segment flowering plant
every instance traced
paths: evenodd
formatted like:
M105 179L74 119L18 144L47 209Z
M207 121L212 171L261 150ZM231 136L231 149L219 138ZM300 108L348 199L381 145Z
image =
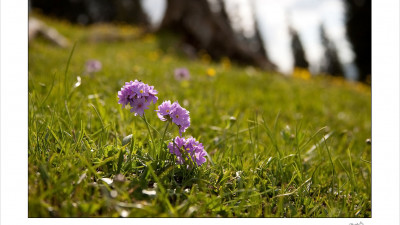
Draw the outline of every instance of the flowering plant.
M122 104L122 108L129 104L131 107L131 112L135 112L134 116L138 115L143 116L145 108L147 110L151 102L156 103L159 97L155 96L158 92L154 89L154 86L150 86L139 81L135 80L135 81L126 82L125 84L118 93L118 97L119 99L118 104Z
M174 142L170 142L168 146L170 153L176 155L178 164L183 164L187 161L189 165L195 165L199 166L206 162L206 158L205 157L207 154L202 144L195 140L195 138L191 137L187 139L179 137L177 137L172 141Z
M174 73L175 79L179 81L184 80L189 80L190 78L190 74L187 68L176 68L174 71Z
M85 68L87 73L91 74L99 71L102 69L102 65L100 61L96 60L88 60L85 64Z
M145 121L153 146L153 156L160 156L164 158L166 151L163 151L164 139L167 132L169 123L175 123L178 127L180 136L176 137L173 141L169 143L168 148L170 153L176 156L177 160L176 163L181 164L188 163L188 167L199 166L206 162L206 158L205 157L207 154L202 144L197 141L192 137L186 139L182 137L182 133L190 126L190 120L189 111L180 106L178 102L171 103L170 100L163 102L156 111L158 116L161 121L168 121L165 128L159 147L160 145L159 153L157 154L153 137L150 130L150 126L146 119L144 110L148 108L151 102L156 103L159 98L155 95L159 93L152 87L140 81L135 80L135 81L126 82L125 84L118 93L119 103L124 109L126 105L130 105L131 111L135 116L139 115Z
M186 129L190 126L190 122L189 111L184 108L180 106L178 102L174 102L172 105L170 100L164 101L158 108L158 110L156 110L158 116L161 121L167 121L175 123L179 128L179 132L182 137L182 133L186 131Z

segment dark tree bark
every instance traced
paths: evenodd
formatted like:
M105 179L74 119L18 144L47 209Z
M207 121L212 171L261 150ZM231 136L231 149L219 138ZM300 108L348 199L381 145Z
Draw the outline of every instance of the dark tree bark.
M368 75L371 75L371 15L371 0L346 0L348 10L347 11L347 33L352 44L356 57L356 64L360 71L360 80L365 81Z
M294 29L290 27L289 30L292 38L291 43L292 51L294 58L294 66L297 67L304 68L308 69L309 65L308 61L306 60L305 53L303 46L301 42L298 34Z
M256 52L264 57L265 57L265 59L269 61L268 57L267 56L267 49L266 49L260 32L257 21L255 18L255 41L257 44ZM277 69L276 65L274 69Z
M326 34L324 27L321 24L320 31L321 35L322 43L325 48L325 53L324 64L322 65L321 72L324 73L335 76L344 76L341 63L340 63L336 48L334 44L329 40Z
M231 27L227 15L223 11L219 13L213 13L210 8L207 0L198 0L194 1L180 0L168 0L168 4L165 16L160 28L162 30L166 29L178 32L186 37L186 41L197 49L205 49L212 57L217 59L223 56L227 56L236 61L247 64L251 64L269 70L275 69L275 66L262 54L256 52L252 52L247 45L237 40L237 36Z
M141 7L140 0L64 0L60 1L46 0L31 0L30 3L31 7L38 10L47 15L67 19L72 22L76 23L87 24L102 22L120 21L143 25L148 25L148 19Z
M116 21L121 21L126 22L132 24L136 24L144 26L148 26L150 23L147 14L144 12L140 2L140 0L113 0L117 12L115 18Z

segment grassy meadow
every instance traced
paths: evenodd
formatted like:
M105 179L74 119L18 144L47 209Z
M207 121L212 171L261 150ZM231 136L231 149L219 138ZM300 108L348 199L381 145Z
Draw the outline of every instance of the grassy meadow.
M226 59L212 62L206 52L200 52L195 59L189 59L180 49L181 39L170 33L146 34L139 28L126 25L96 25L85 27L36 15L71 41L70 47L63 50L40 36L29 44L29 115L28 148L29 217L371 217L371 147L367 139L371 139L371 87L327 76L310 77L307 73L288 77L237 64ZM183 136L193 136L202 143L209 155L205 164L191 170L176 164L166 145L179 134L176 126L169 126L163 144L161 140L166 123L159 120L154 110L165 100L177 101L190 112L191 125ZM159 101L145 112L154 141L153 143L143 120L118 104L117 93L126 82L137 79L154 86L158 93ZM85 73L85 62L91 58L102 62L102 70L91 74ZM174 77L174 68L185 67L190 71L191 78L187 81L177 81Z

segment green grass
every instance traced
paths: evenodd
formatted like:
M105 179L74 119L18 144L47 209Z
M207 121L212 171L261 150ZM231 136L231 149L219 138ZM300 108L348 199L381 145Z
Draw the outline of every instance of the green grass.
M140 29L122 25L107 25L84 27L40 17L77 45L73 48L61 49L40 38L29 44L29 172L29 217L299 217L371 217L371 147L365 141L371 137L371 97L370 88L357 83L348 83L340 79L319 76L306 80L269 73L254 68L209 61L204 56L197 60L189 60L179 50L179 38L167 33L143 36ZM210 157L206 164L192 170L173 164L168 152L166 161L160 156L152 156L150 138L144 122L117 103L117 93L125 82L137 79L154 86L159 92L157 105L145 111L155 140L155 148L159 149L165 123L158 119L154 110L164 100L177 101L190 112L191 125L184 135L194 137L203 143ZM84 74L84 62L89 59L99 59L104 69L92 76ZM176 82L172 71L177 67L187 67L192 75L189 82ZM178 128L170 126L164 142L168 144L178 133ZM206 75L207 68L215 69L216 75L212 77ZM130 134L134 137L123 146L122 139ZM80 85L76 85L78 76L82 77Z

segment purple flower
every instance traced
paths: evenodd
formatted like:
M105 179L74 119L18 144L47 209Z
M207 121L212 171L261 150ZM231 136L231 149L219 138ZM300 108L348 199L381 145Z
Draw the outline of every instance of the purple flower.
M205 155L206 157L206 153L204 150L202 151L195 152L195 162L196 160L197 165L202 165L205 161L206 163L206 160Z
M190 74L187 68L176 68L174 71L175 79L179 81L182 80L189 80L190 78Z
M186 131L186 129L190 126L190 122L189 111L188 111L180 106L179 103L175 102L176 105L174 109L171 113L170 115L172 119L172 123L173 122L178 125L180 134L182 137L182 133Z
M191 137L187 139L179 137L177 137L173 140L174 141L169 143L168 147L170 151L170 153L175 155L177 158L177 163L180 164L188 163L189 165L193 163L190 162L192 162L198 166L202 165L206 160L205 156L207 155L206 151L204 149L203 145Z
M102 65L100 61L96 60L88 60L85 64L86 68L86 72L89 73L94 73L100 71L102 69Z
M182 133L186 131L186 129L190 126L190 122L189 111L188 111L180 106L178 102L174 102L172 105L170 101L164 101L158 108L158 110L156 110L157 114L161 121L167 121L167 120L171 121L176 124L179 128L180 137L181 135L182 137Z
M136 94L138 98L145 97L149 96L149 92L150 88L147 84L139 83L133 88L133 90Z
M149 92L151 95L155 95L158 94L158 91L154 89L154 86L149 86Z
M172 105L170 100L166 101L164 101L158 108L158 110L154 110L158 113L157 114L161 121L165 121L171 117L169 116L171 112L174 108Z
M170 149L170 153L173 154L178 155L176 156L181 156L181 154L180 149L184 146L186 142L185 138L176 137L174 141L174 143L169 143L168 148Z
M135 80L135 81L126 82L125 84L118 93L118 97L119 99L118 103L121 104L123 109L128 103L131 107L131 111L135 116L138 115L143 116L145 108L147 110L152 101L155 104L159 98L155 95L159 93L152 87L154 86L150 86L139 81Z
M143 116L145 108L146 109L148 109L148 107L150 104L150 102L146 102L148 101L144 98L140 98L138 99L137 99L131 103L131 112L135 112L135 117L137 113L138 114L141 116Z

